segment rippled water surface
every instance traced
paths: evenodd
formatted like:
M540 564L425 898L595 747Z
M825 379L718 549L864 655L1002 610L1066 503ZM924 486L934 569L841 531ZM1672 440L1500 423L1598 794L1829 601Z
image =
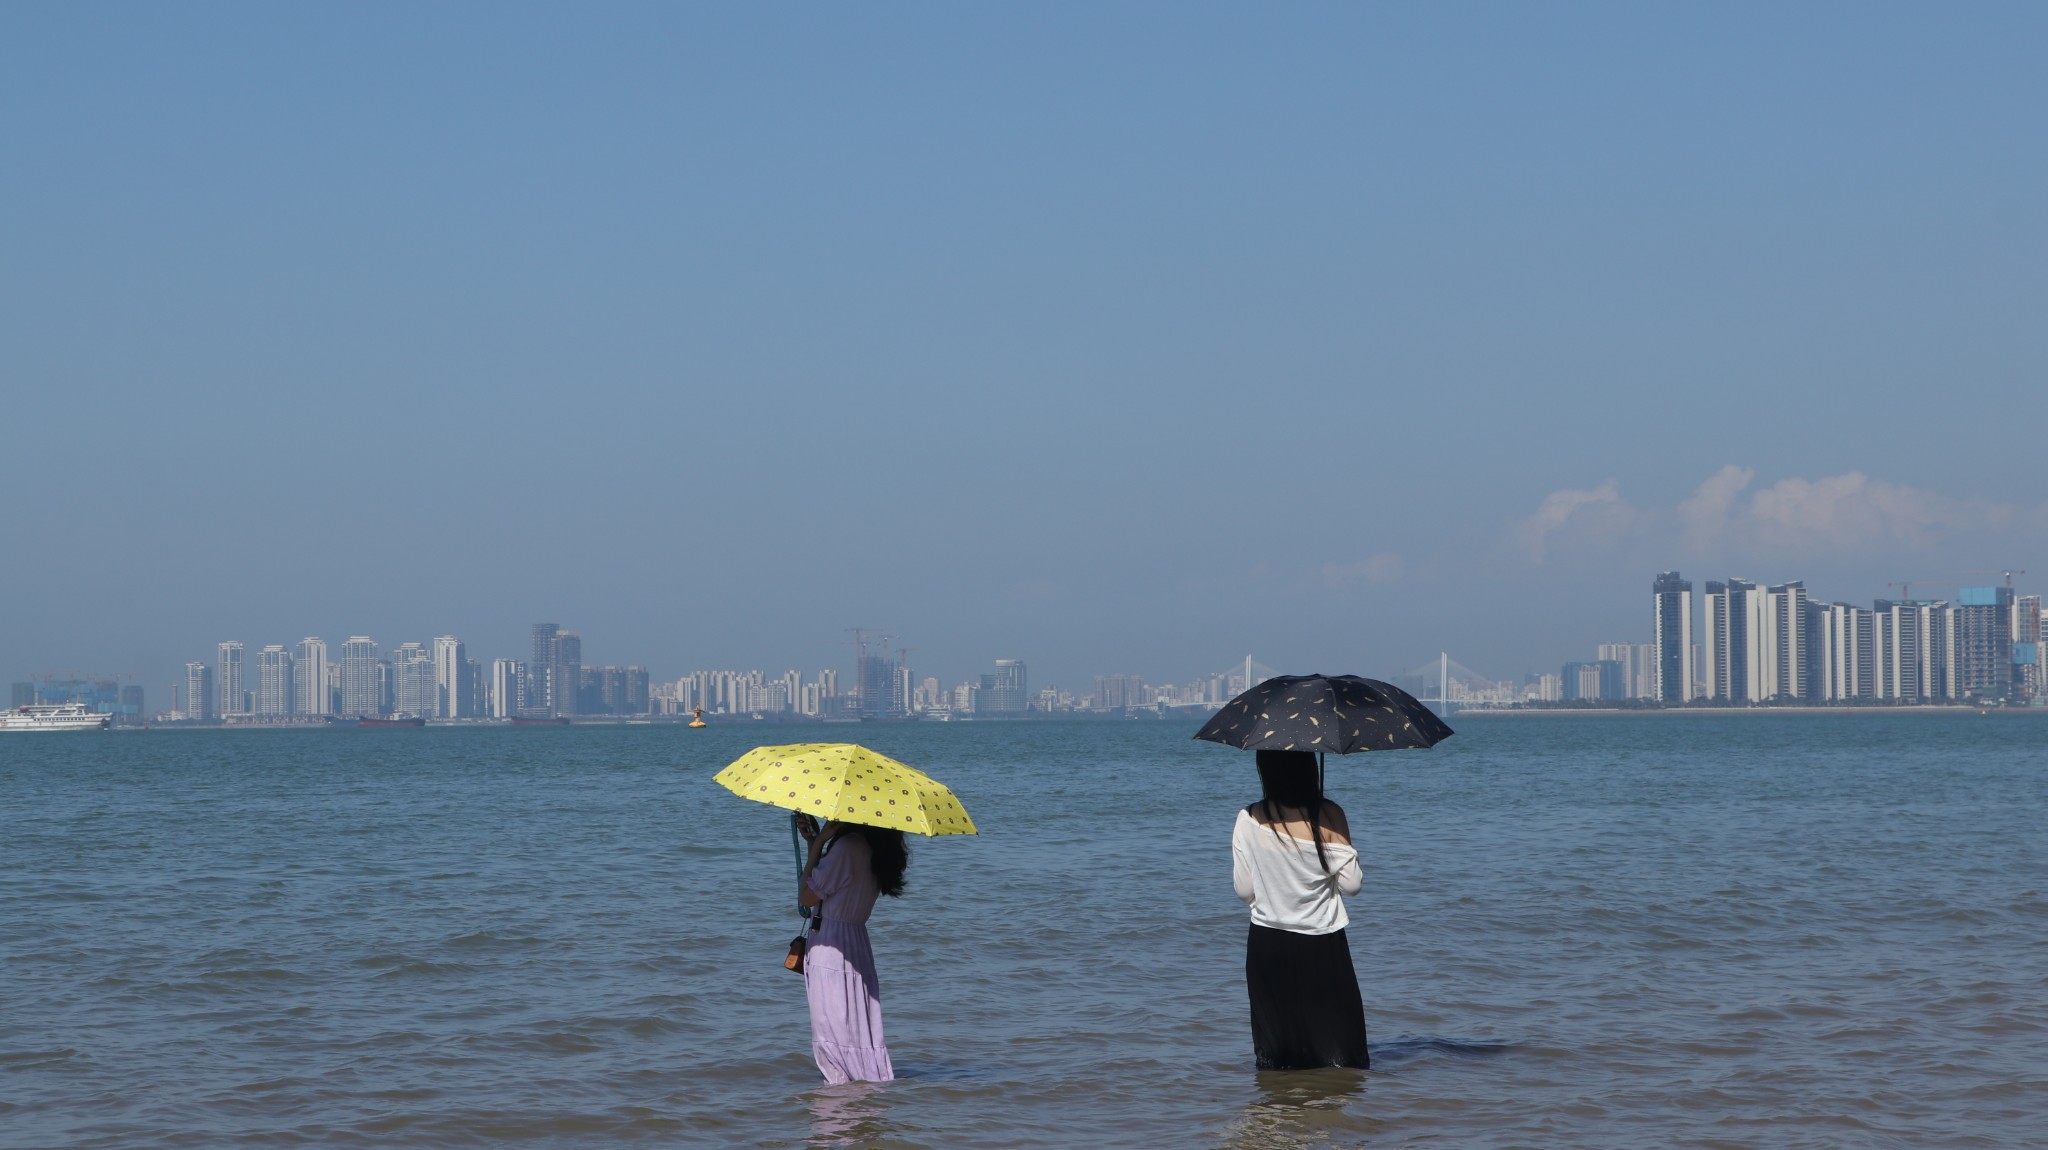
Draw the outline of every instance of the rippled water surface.
M533 1146L2008 1146L2041 1144L2048 1122L2048 864L2042 850L2048 718L1967 715L1466 718L1437 750L1333 759L1330 773L1368 861L1350 932L1373 1040L1372 1073L1255 1074L1242 985L1243 909L1230 894L1228 840L1234 808L1256 796L1249 759L1166 722L113 733L0 737L0 1144L8 1147ZM795 923L787 821L710 783L716 769L756 742L857 739L953 783L985 833L914 843L909 895L879 907L872 925L899 1083L824 1090L810 1061L801 982L779 965Z

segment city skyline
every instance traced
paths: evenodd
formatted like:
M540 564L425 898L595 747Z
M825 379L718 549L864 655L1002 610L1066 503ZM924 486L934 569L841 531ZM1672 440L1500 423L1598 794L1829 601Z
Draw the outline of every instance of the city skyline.
M640 664L583 664L581 634L554 623L529 624L529 658L471 658L462 638L446 634L385 649L369 636L350 635L333 663L320 636L260 648L251 679L243 641L219 640L212 661L189 660L154 714L191 714L203 720L401 714L441 718L561 717L690 710L868 717L947 712L1001 715L1036 711L1220 704L1225 683L1251 681L1251 666L1156 678L1119 671L1096 673L1082 683L1026 684L1026 659L997 657L991 670L950 681L919 671L890 634L852 627L850 687L841 694L837 667L821 666L809 679L798 669L694 670L672 680ZM1705 701L1737 704L1991 699L2030 703L2048 699L2048 664L2042 660L2043 598L2013 583L2025 570L1978 571L1887 585L1897 596L1874 599L1871 607L1812 598L1803 579L1763 585L1740 577L1705 581L1699 592L1677 571L1660 572L1651 583L1650 638L1596 642L1590 659L1566 660L1561 669L1495 679L1440 653L1441 675L1433 679L1433 664L1340 668L1396 681L1422 697L1464 706L1591 699L1684 705ZM139 703L113 678L70 671L15 678L15 704L39 698L36 682L67 683L58 696L91 679L99 705L133 716ZM2002 575L2002 586L1965 586L1956 579ZM208 700L196 713L182 700ZM1955 593L1927 599L1929 587Z

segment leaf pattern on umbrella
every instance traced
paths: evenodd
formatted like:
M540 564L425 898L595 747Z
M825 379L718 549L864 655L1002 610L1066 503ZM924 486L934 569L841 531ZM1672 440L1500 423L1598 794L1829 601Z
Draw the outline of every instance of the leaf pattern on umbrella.
M1405 748L1428 748L1455 732L1412 695L1388 683L1356 676L1279 676L1254 686L1226 704L1194 737L1250 750L1274 749L1316 751L1339 754ZM1383 729L1399 722L1399 730Z

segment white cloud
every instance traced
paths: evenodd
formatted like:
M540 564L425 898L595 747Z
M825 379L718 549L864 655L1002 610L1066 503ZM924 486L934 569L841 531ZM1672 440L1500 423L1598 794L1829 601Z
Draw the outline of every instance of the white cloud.
M1684 544L1691 549L1705 551L1719 545L1727 528L1729 516L1740 493L1748 487L1754 478L1754 470L1731 464L1722 468L1698 487L1692 497L1681 503L1677 509L1682 526Z
M1902 485L1870 479L1859 471L1812 481L1792 477L1754 494L1747 514L1760 535L1768 536L1781 545L1802 545L1832 550L1853 550L1886 542L1915 547L1928 545L1946 528L1964 528L1983 518L1982 508L1971 508L1939 496Z
M1753 473L1730 466L1713 476L1679 509L1685 525L1684 544L1694 551L1734 548L1776 555L1855 553L1877 548L1922 550L1957 537L2009 527L2019 514L2008 505L1962 500L1870 477L1859 470L1818 479L1788 478L1752 492L1745 503L1737 500Z
M1536 513L1518 526L1518 536L1534 561L1542 562L1551 539L1567 532L1610 538L1624 531L1635 520L1635 510L1619 497L1617 481L1610 479L1594 489L1559 489L1546 496Z
M1621 498L1613 480L1591 489L1562 489L1546 495L1534 514L1516 525L1516 540L1537 563L1569 541L1580 548L1603 548L1629 541L1639 551L1668 555L1673 546L1695 558L1771 560L1878 552L1911 552L2037 533L2048 525L2048 504L2032 507L1957 498L1871 477L1860 471L1818 478L1790 477L1756 488L1754 469L1732 464L1720 468L1674 508L1633 507Z

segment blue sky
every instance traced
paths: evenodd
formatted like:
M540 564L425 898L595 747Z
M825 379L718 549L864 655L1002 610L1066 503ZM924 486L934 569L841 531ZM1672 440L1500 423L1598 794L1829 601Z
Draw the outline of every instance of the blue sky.
M1391 674L1440 650L1494 676L1551 668L1604 640L1646 641L1652 573L1806 580L1818 597L1869 600L1890 580L2011 566L2048 580L2048 417L2042 398L2048 258L2048 10L2029 5L1089 5L852 7L89 5L0 6L0 387L0 477L10 497L0 669L139 671L154 685L225 637L255 644L365 632L388 644L457 632L483 657L519 654L529 621L581 629L587 658L676 673L702 666L845 666L844 627L892 627L942 679L1022 656L1042 683L1118 670L1178 681L1252 652L1278 668Z

